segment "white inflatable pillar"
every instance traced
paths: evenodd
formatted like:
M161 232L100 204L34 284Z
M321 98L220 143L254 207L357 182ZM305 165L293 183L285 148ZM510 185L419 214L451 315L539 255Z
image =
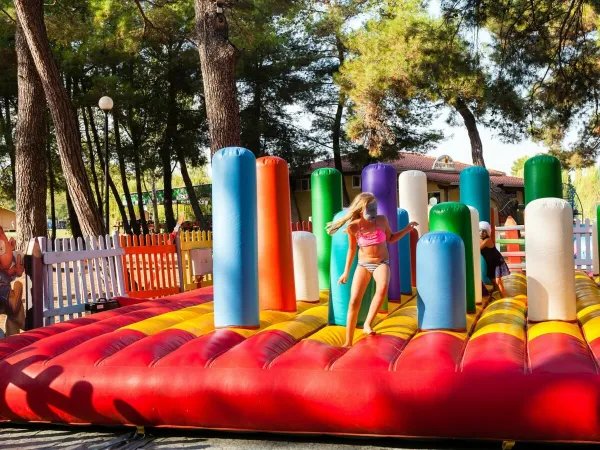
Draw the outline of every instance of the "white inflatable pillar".
M482 286L480 243L479 230L479 212L473 207L469 206L471 217L471 224L473 244L472 243L473 250L474 274L475 294L476 304L482 304Z
M419 233L419 238L429 231L428 214L427 183L427 178L424 172L414 170L410 170L401 173L399 177L399 207L406 210L409 216L409 221L414 221L420 223L416 228Z
M296 301L315 302L319 302L318 268L317 245L316 237L313 233L305 231L296 231L292 233L293 255L294 275L295 285Z
M542 198L531 201L526 207L525 212L527 218L525 246L527 266L526 271L529 321L536 322L553 320L572 321L576 320L575 273L573 254L573 214L571 206L567 201L556 198Z

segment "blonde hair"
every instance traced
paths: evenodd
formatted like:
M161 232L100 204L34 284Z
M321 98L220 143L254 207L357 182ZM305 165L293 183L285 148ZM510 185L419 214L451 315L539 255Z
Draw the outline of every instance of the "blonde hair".
M327 234L332 235L347 223L360 218L365 207L369 204L376 200L375 196L368 192L364 192L357 195L352 202L346 211L346 213L340 220L329 222L326 227Z

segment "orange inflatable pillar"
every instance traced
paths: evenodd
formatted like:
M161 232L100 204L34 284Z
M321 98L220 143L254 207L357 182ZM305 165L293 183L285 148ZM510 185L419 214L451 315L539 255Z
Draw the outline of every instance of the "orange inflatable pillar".
M257 159L257 206L258 216L257 220L258 242L258 285L260 309L292 312L296 312L296 300L292 251L291 212L288 165L284 159L269 156Z
M518 230L509 230L505 232L505 234L507 239L519 239L519 234ZM507 244L507 252L520 252L520 244ZM517 256L508 256L508 264L521 264L521 257ZM517 224L515 220L510 215L505 222L505 226L516 226ZM511 269L518 272L522 271L520 269Z
M416 278L417 256L417 243L419 239L419 232L413 228L409 234L410 244L411 266L411 283L413 287L416 287Z

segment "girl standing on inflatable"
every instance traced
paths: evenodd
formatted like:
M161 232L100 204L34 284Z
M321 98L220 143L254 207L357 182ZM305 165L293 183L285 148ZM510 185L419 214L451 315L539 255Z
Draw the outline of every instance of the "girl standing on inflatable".
M412 222L404 229L394 233L391 231L388 220L384 215L377 215L377 202L373 194L365 192L356 196L343 218L327 225L327 232L331 235L348 222L347 230L349 245L345 270L337 283L346 284L358 247L358 264L352 281L351 294L347 317L346 340L344 347L351 347L358 315L364 293L372 277L376 280L376 290L363 328L364 334L373 335L372 322L378 312L387 294L390 278L389 255L386 243L395 243L417 226L417 222Z

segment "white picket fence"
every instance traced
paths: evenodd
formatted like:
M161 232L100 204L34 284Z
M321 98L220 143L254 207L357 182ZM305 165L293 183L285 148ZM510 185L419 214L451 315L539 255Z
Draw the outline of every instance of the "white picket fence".
M126 295L123 276L122 256L124 252L119 243L119 235L116 231L112 236L89 237L84 240L80 238L68 238L52 240L43 237L37 239L42 252L42 280L44 305L43 306L43 326L81 316L85 310L85 304L103 298L109 298Z
M598 265L597 261L598 256L596 230L594 223L588 219L582 222L580 219L576 219L573 226L574 244L574 265L576 269L588 272L594 271L595 274L598 270ZM524 237L525 227L523 224L514 226L496 227L496 232L498 238L506 231L515 230L520 231L522 237ZM504 257L514 256L525 257L525 251L524 250L517 252L502 252ZM524 270L526 266L525 260L524 263L517 265Z

